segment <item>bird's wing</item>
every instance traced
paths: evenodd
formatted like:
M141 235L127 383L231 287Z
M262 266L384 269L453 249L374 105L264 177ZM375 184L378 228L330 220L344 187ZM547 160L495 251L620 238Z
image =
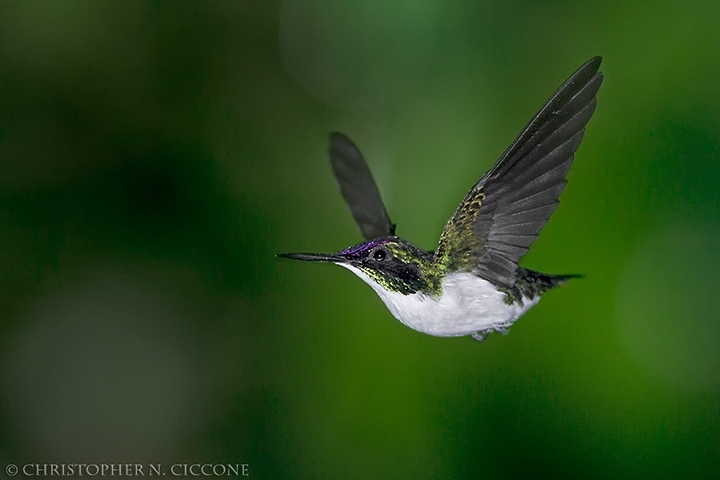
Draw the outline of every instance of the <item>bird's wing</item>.
M551 97L492 167L466 195L442 233L436 253L437 257L449 271L463 270L475 272L484 278L504 287L512 287L516 279L518 261L527 251L558 205L558 198L567 183L565 178L583 137L586 125L595 110L597 92L604 78L598 70L602 59L596 56L579 68Z
M349 138L341 133L333 132L330 136L329 154L334 174L344 198L365 239L371 239L384 236L394 235L395 226L391 222L375 182L365 160L359 150Z

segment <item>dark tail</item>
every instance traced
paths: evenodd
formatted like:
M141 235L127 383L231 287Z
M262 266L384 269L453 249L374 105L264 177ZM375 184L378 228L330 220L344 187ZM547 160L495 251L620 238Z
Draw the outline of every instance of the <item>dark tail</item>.
M543 274L539 273L540 277L552 287L562 285L571 279L578 279L585 278L585 275L581 274L575 274L553 275Z
M584 278L584 275L575 274L559 275L553 275L545 274L531 270L521 268L518 280L518 285L521 290L527 290L527 293L541 293L558 286L562 285L571 279L580 278Z

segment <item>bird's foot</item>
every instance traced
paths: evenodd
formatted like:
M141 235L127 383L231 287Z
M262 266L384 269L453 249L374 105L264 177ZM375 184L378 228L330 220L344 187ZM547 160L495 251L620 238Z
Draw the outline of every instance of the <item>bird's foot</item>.
M502 335L507 335L509 332L510 324L506 324L502 325L499 325L492 328L493 331Z
M491 331L492 330L483 330L478 332L471 334L471 337L475 340L479 342L481 342L485 340Z
M482 330L475 333L471 334L471 337L477 341L481 342L485 340L489 334L494 332L499 333L506 336L512 323L511 321L507 323L499 324L494 326L487 329Z

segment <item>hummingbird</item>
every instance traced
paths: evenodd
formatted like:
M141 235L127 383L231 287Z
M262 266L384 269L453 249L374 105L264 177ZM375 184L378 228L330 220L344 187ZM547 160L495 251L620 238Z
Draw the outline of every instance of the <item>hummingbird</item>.
M336 264L350 270L373 289L397 320L416 331L439 337L469 336L481 342L492 332L505 334L513 323L537 303L545 292L581 275L549 275L521 267L518 262L536 239L558 205L558 198L566 185L566 177L596 106L596 95L604 78L599 70L602 58L595 57L586 62L567 79L542 107L489 170L471 188L446 224L434 251L427 251L396 235L396 225L392 223L368 166L357 146L345 135L335 132L330 134L329 155L335 178L365 241L332 254L306 253L278 254L283 258Z

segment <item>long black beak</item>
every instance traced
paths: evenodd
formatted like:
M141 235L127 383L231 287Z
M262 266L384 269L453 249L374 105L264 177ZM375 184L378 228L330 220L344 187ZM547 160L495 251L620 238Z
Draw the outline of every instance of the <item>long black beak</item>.
M277 254L276 257L292 259L297 260L319 262L342 263L347 262L347 259L345 257L334 254L301 253L289 253L285 254Z

